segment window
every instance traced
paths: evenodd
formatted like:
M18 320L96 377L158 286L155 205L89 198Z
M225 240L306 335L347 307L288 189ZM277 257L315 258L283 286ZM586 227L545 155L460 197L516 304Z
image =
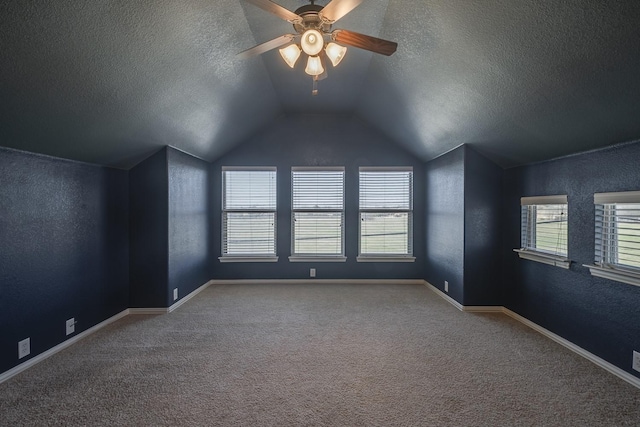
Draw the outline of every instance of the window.
M359 171L359 209L360 213L359 252L358 261L414 261L412 229L413 221L413 171L411 167L403 168L385 168L361 167Z
M344 250L344 168L309 168L297 167L292 169L292 252L291 261L305 261L309 260L332 261L345 261Z
M621 193L598 193L594 194L595 212L595 266L588 266L594 275L640 286L640 192L623 192Z
M568 207L566 194L556 196L526 197L521 198L521 249L514 250L523 258L569 269L570 262L567 258L568 254Z
M222 167L222 255L219 259L224 262L277 261L276 252L276 167L254 168L240 168Z

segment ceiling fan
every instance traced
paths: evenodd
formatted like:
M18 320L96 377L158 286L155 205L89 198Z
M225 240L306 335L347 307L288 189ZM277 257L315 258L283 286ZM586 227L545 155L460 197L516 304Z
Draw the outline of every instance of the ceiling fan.
M310 4L301 6L293 12L270 0L244 0L293 24L295 34L286 34L239 53L240 57L251 57L278 48L281 56L292 69L303 52L308 56L305 72L313 78L313 95L317 95L317 81L326 77L326 70L323 63L327 57L335 68L346 54L346 45L389 56L393 54L397 48L398 43L342 29L332 30L332 25L359 5L364 0L332 0L325 6L316 5L314 0L310 0Z

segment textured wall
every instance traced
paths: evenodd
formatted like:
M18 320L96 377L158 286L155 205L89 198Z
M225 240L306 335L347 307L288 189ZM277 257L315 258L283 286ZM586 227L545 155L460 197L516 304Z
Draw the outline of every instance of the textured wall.
M339 116L309 115L298 115L290 117L283 117L265 132L224 156L214 164L211 181L213 190L212 211L213 222L214 279L231 278L309 278L309 267L317 267L317 278L422 278L422 261L424 257L424 225L420 220L424 215L424 195L423 164L418 160L358 120ZM219 263L216 257L220 255L221 185L221 166L278 166L278 195L277 252L280 258L278 263ZM418 260L414 263L357 263L358 245L358 166L414 166L414 254ZM348 259L346 263L289 263L288 258L291 252L291 166L345 166L345 248Z
M211 223L209 216L210 196L209 177L209 170L210 164L172 148L168 148L168 217L169 221L168 238L168 297L169 304L173 303L173 289L178 288L179 298L185 296L208 281L211 277L210 267L214 259L210 249L209 240L209 231Z
M503 169L487 159L469 146L465 146L465 184L464 207L465 216L464 233L464 305L502 305L501 294L501 281L498 273L501 269L502 225L502 191Z
M631 370L632 350L640 351L640 287L593 277L583 265L594 263L594 216L593 193L640 190L640 144L632 144L543 163L507 170L505 174L504 275L505 306L636 376L640 374ZM535 262L519 259L512 249L520 246L520 196L568 194L568 253L572 263L570 271Z
M444 292L444 280L449 282L449 295L462 304L464 293L464 233L465 229L464 218L464 165L465 151L464 147L460 147L426 164L426 214L425 218L426 232L425 246L426 250L424 277L431 284Z
M130 307L168 307L168 184L167 161L167 149L164 148L129 171L130 201Z
M17 360L17 341L31 337L31 357L49 349L65 340L65 321L73 316L76 321L76 334L128 308L128 201L127 172L113 169L83 164L0 148L0 273L0 373L28 359Z

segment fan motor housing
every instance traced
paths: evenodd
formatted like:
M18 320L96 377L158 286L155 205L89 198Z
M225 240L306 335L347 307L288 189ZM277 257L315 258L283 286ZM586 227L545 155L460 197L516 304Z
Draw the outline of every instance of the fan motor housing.
M302 18L302 22L294 22L293 26L296 31L301 34L308 29L317 29L324 33L330 32L331 28L331 24L323 21L319 15L320 11L325 7L318 5L311 4L302 6L293 12Z

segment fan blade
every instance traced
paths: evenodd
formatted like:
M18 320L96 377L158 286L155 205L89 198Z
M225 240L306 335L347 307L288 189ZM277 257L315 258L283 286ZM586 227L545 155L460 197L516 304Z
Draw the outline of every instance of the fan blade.
M398 44L394 42L346 30L334 30L331 35L333 40L339 43L359 48L388 56L392 55L396 51Z
M269 0L244 0L258 7L279 17L284 20L291 22L297 21L301 21L301 17L293 12Z
M286 34L279 37L266 42L241 52L236 55L242 58L246 58L264 53L268 51L279 47L289 43L293 41L295 36L292 34Z
M333 22L338 20L347 14L360 4L364 0L332 0L323 8L319 14L322 18L328 21Z

